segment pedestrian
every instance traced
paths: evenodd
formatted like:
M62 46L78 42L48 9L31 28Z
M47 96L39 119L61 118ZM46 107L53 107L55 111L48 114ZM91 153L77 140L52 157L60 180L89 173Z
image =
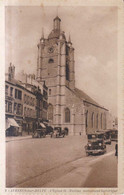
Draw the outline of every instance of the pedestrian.
M118 156L118 143L116 143L115 148L115 156Z

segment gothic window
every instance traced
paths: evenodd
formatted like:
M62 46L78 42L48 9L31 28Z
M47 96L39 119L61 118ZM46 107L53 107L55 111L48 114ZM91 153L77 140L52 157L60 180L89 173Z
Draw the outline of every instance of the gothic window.
M106 114L104 112L104 129L106 129Z
M48 120L51 120L52 122L53 118L53 105L51 104L49 104L48 109Z
M88 111L86 111L85 122L86 129L88 126Z
M91 118L91 123L93 129L94 126L94 113L93 111Z
M49 63L54 63L54 61L51 57L48 62Z
M65 122L70 122L70 112L69 108L65 108Z
M66 80L70 81L69 80L69 65L67 61L66 63Z
M96 120L96 128L98 128L98 115L97 113Z

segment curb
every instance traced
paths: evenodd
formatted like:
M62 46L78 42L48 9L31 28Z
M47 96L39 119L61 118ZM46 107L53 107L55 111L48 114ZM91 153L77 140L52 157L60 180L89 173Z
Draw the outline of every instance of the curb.
M31 139L33 137L31 136L25 136L27 137L18 138L7 140L5 142L18 141L24 140L27 139Z

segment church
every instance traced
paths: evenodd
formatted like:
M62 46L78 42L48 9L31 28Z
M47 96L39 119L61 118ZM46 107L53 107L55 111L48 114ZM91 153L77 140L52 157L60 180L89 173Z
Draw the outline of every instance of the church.
M45 81L45 83L48 88L48 118L49 124L54 127L61 126L62 129L67 128L70 135L77 135L81 134L86 135L87 133L94 132L97 130L103 130L107 129L107 122L108 110L101 106L81 90L75 87L75 68L74 49L70 37L67 42L64 31L61 30L61 19L57 16L53 21L53 28L46 40L43 33L38 46L37 71L37 81L41 82Z

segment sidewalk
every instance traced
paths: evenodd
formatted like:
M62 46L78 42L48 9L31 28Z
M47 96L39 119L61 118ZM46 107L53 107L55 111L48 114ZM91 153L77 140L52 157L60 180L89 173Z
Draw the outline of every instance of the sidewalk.
M17 141L28 139L32 139L32 134L27 135L29 134L24 134L21 136L11 136L5 137L5 140L6 142ZM83 137L83 140L87 140L87 137L84 135L80 136ZM46 135L46 137L49 137L51 135ZM78 136L80 135L76 135L74 136ZM87 141L85 144L86 146ZM71 134L70 136L72 136Z
M15 141L23 140L27 139L31 139L32 137L32 135L26 135L24 136L14 136L6 137L5 140L6 142Z

